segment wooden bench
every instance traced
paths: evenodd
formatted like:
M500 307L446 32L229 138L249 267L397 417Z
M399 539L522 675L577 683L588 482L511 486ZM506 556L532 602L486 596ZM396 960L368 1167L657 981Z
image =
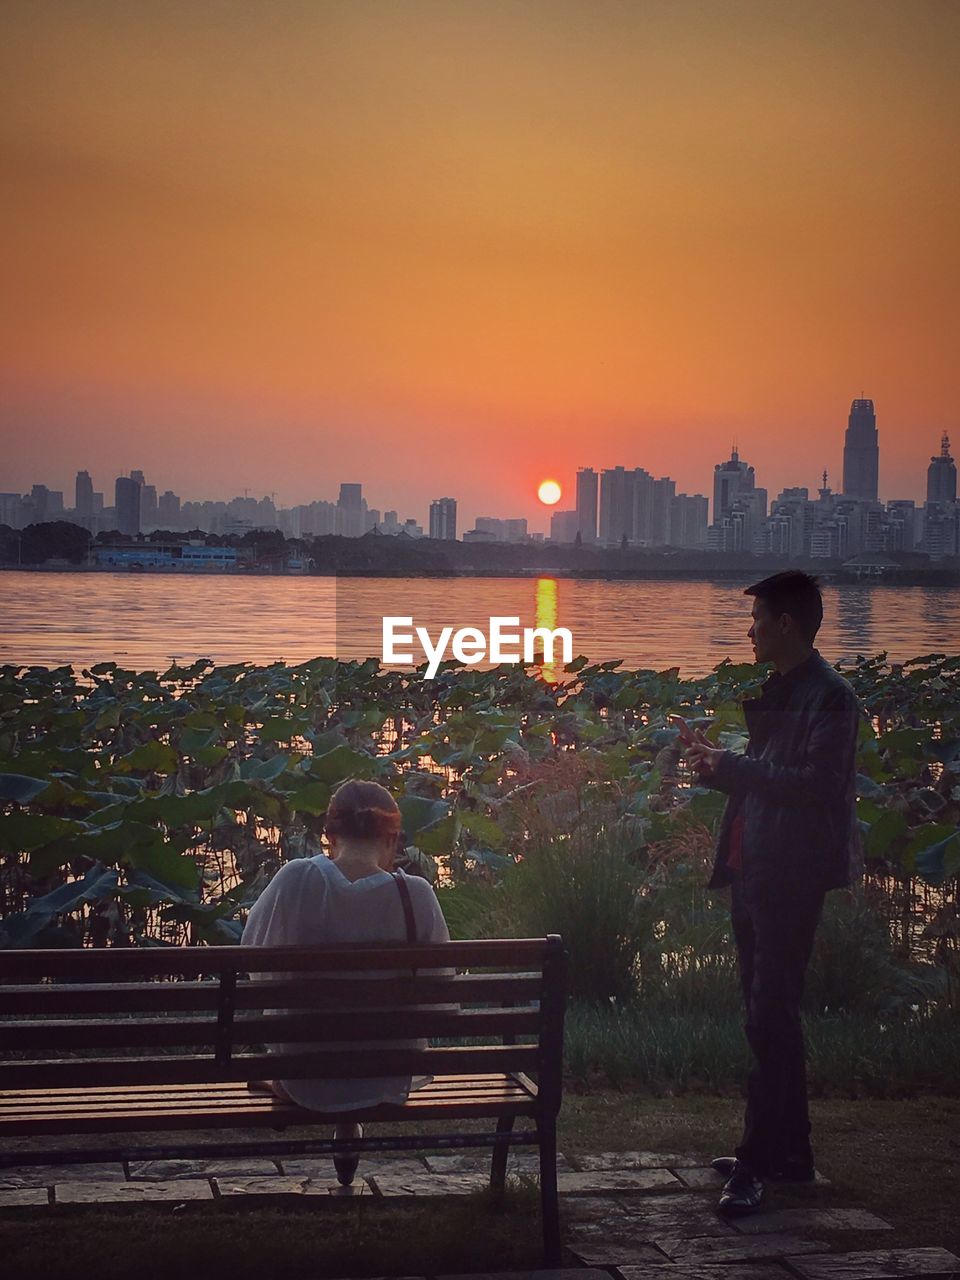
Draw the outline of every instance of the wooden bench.
M199 947L195 948L0 951L0 1042L0 1165L257 1154L271 1156L492 1147L490 1185L502 1189L510 1146L538 1146L545 1264L557 1266L560 1252L556 1165L556 1118L560 1107L566 960L562 940L554 935L544 939L328 948ZM387 1075L432 1075L435 1079L400 1105L383 1104L357 1112L326 1113L303 1109L246 1087L255 1079L379 1077ZM334 1123L344 1120L430 1122L425 1133L334 1142L333 1137L191 1142L168 1137L159 1145L124 1145L123 1135L242 1127L259 1130ZM74 1138L69 1147L25 1152L1 1140L25 1135ZM91 1134L118 1135L113 1146L84 1147L75 1140ZM481 1132L456 1132L455 1121L493 1121ZM409 1047L412 1037L445 1042L442 1047ZM515 1132L519 1118L534 1122Z

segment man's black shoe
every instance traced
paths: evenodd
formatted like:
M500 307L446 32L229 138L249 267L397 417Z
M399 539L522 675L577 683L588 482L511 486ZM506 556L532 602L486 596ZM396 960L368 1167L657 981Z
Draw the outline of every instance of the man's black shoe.
M756 1212L762 1207L764 1196L763 1184L750 1166L741 1161L736 1161L733 1172L723 1189L718 1205L718 1212L728 1216L739 1216Z
M801 1159L788 1159L776 1168L764 1171L763 1176L771 1181L805 1183L813 1182L815 1178L815 1170L812 1161ZM711 1162L711 1167L721 1176L726 1179L732 1176L737 1160L732 1156L714 1158Z

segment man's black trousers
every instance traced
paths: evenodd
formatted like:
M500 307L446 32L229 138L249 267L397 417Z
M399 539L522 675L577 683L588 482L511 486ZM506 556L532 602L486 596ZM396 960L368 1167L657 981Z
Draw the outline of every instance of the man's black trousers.
M825 897L822 890L791 888L791 892L756 894L746 891L738 874L733 877L731 915L746 1009L745 1031L755 1060L748 1077L744 1136L735 1154L763 1176L790 1164L812 1162L804 1045L800 1014L805 975Z

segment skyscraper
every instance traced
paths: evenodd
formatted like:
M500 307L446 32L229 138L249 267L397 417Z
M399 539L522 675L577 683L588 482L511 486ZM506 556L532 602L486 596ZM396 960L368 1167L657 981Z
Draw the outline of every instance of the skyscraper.
M950 443L948 434L944 432L942 436L940 454L931 458L927 473L927 502L943 503L957 501L957 466L950 454Z
M878 434L873 400L868 399L855 399L852 403L845 435L843 458L843 496L876 501L878 496L878 469L879 457Z
M78 516L87 517L93 514L93 489L92 480L86 469L77 473L75 483L75 509Z
M583 543L594 543L597 539L598 494L598 480L596 471L592 468L582 467L577 471L576 495L577 530Z
M122 534L135 537L140 531L140 482L131 475L118 477L115 483L115 504L118 530Z
M629 541L633 541L635 526L634 499L635 476L633 470L620 466L603 470L600 479L600 508L599 515L600 541L608 545L617 545L625 538Z
M365 532L364 523L364 512L365 504L362 497L362 485L358 483L341 483L337 505L337 532L344 536L355 537L361 536Z
M433 539L448 540L456 540L457 506L456 499L446 497L431 501L429 513L429 537Z
M738 498L755 489L755 472L752 466L740 460L737 445L733 444L730 459L714 466L713 518L714 524L730 514Z

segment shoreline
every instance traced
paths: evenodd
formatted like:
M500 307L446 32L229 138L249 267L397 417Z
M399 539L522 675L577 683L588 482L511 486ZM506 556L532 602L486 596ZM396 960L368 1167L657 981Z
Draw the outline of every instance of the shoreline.
M425 567L416 571L406 567L382 567L320 568L309 571L260 568L255 569L187 568L152 566L133 568L63 564L21 565L0 565L0 572L13 572L46 574L57 573L130 576L250 579L274 578L441 579L542 579L597 581L689 581L730 582L745 581L784 568L782 562L772 565L759 561L755 566L739 563L731 566L689 567L654 565L630 568L532 566L474 567ZM789 565L816 575L824 585L960 588L960 571L949 569L926 569L904 568L877 574L857 574L836 566L806 562Z

